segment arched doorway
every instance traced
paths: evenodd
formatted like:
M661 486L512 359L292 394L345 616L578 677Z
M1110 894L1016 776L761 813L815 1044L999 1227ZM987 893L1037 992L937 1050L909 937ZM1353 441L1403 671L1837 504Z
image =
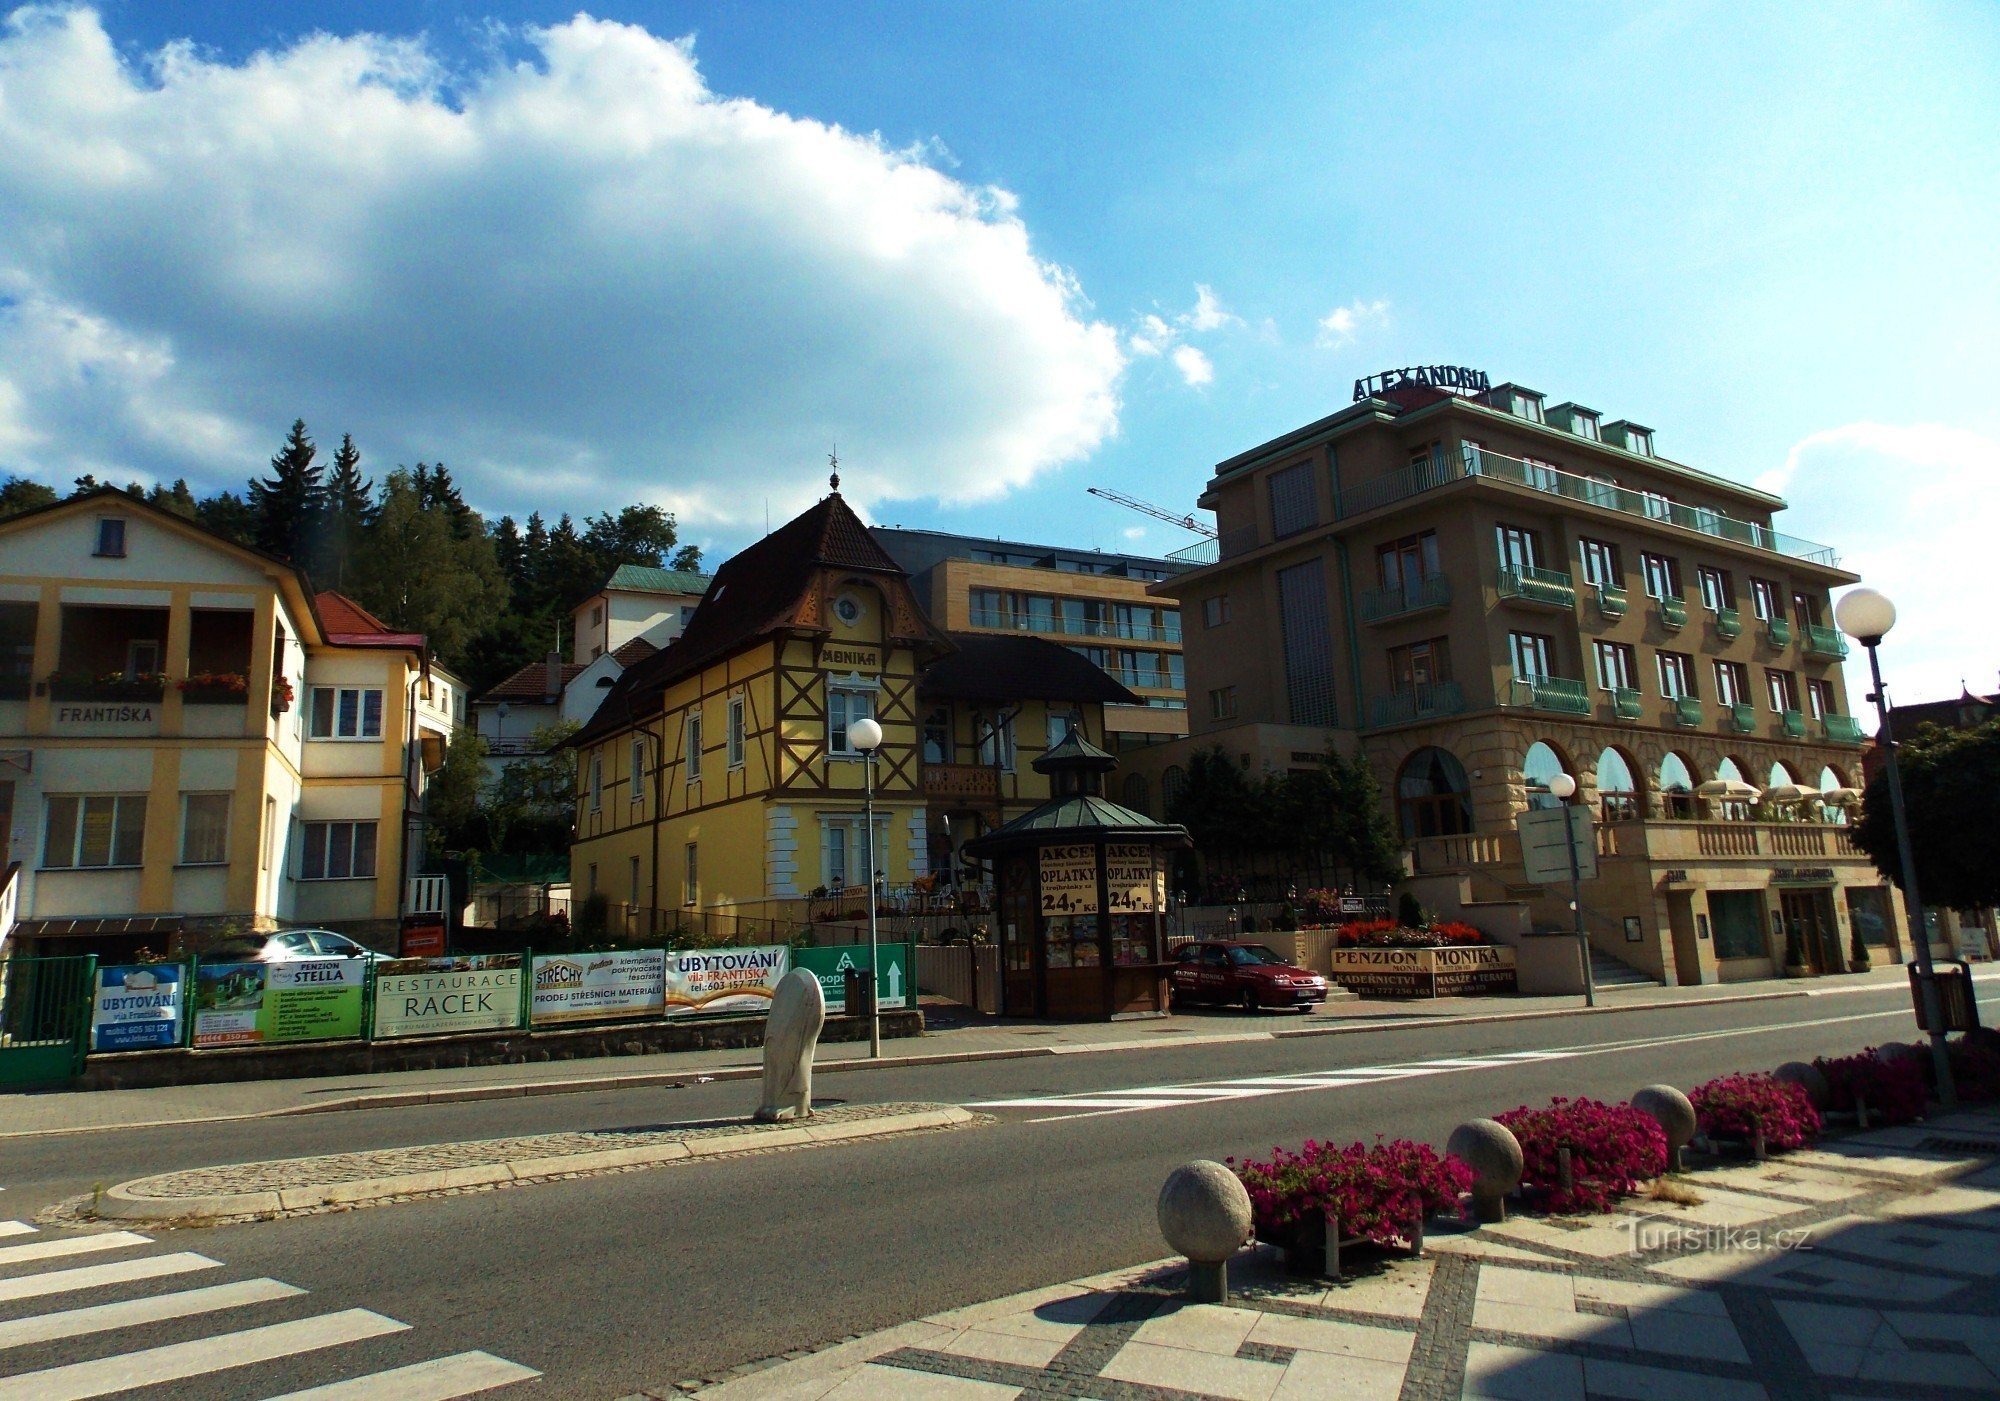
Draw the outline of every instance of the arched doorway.
M1407 839L1467 834L1473 830L1469 788L1464 769L1454 755L1441 747L1429 747L1417 750L1406 759L1397 779L1397 804L1403 836Z

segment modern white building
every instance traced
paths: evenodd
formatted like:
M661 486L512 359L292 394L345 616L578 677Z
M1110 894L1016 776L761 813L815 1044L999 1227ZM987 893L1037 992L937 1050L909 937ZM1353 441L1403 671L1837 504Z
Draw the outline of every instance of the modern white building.
M660 650L681 635L707 590L709 579L700 573L629 564L619 566L601 589L572 609L572 642L570 662L583 666L605 655L614 653L637 638Z

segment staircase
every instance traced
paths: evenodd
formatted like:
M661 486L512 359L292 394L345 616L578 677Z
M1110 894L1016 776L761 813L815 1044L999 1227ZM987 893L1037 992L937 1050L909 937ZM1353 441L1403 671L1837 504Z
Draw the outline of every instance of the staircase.
M1592 947L1591 952L1592 978L1595 989L1600 990L1628 987L1648 987L1660 985L1656 979L1612 956Z

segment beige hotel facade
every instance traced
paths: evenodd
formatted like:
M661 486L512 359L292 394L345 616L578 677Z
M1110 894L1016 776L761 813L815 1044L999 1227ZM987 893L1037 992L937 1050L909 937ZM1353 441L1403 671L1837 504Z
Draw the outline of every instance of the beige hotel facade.
M1593 947L1657 980L1692 984L1774 976L1794 941L1812 972L1843 968L1857 927L1878 962L1908 948L1899 899L1850 841L1841 804L1810 795L1859 787L1862 733L1847 696L1829 594L1857 580L1831 549L1774 528L1782 499L1660 456L1651 429L1471 372L1440 367L1359 382L1352 405L1219 463L1200 500L1215 516L1220 537L1181 554L1198 567L1152 586L1182 609L1190 738L1132 756L1170 794L1194 751L1219 746L1254 771L1314 763L1330 742L1368 757L1396 814L1420 899L1506 939L1570 924L1566 893L1525 884L1514 820L1526 808L1553 803L1545 785L1558 770L1573 775L1599 821L1600 876L1583 891ZM1768 795L1755 803L1718 794L1724 780Z

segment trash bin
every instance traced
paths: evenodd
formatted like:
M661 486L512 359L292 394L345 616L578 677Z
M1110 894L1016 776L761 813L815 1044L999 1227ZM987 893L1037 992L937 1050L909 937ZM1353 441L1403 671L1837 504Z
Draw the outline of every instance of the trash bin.
M1933 974L1937 989L1944 1032L1967 1032L1980 1027L1970 965L1960 959L1933 963ZM1912 998L1919 1031L1932 1032L1926 1018L1920 969L1913 963L1909 968Z
M868 969L849 968L844 971L844 1015L852 1017L867 1017L873 1012L874 985Z

